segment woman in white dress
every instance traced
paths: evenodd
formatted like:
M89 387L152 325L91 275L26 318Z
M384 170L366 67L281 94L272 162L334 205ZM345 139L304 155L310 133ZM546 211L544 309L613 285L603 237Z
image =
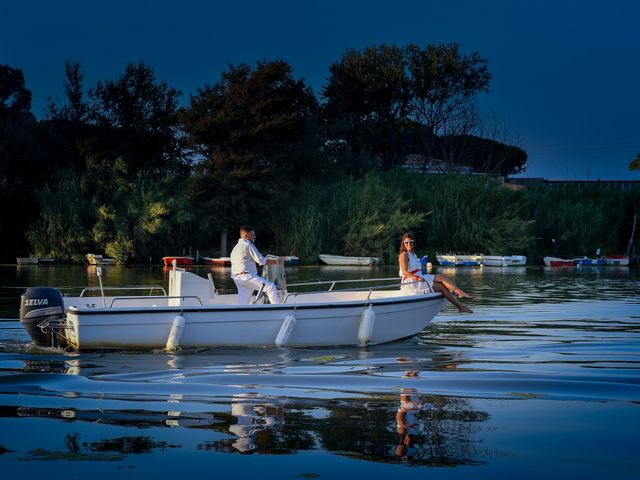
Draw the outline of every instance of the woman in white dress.
M422 265L415 252L416 242L413 233L405 233L402 238L400 246L399 261L399 274L402 278L402 283L401 290L407 294L415 293L419 291L429 290L441 293L463 313L473 313L471 309L463 304L458 298L473 298L461 289L449 278L444 275L439 274L435 275L423 274L421 272Z

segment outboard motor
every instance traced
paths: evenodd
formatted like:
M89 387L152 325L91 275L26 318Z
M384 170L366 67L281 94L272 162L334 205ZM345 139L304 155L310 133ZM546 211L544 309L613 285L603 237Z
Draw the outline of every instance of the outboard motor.
M46 347L57 347L59 344L59 333L64 325L65 313L64 303L61 292L57 289L46 287L32 287L27 289L21 297L20 308L20 321L27 331L36 345Z

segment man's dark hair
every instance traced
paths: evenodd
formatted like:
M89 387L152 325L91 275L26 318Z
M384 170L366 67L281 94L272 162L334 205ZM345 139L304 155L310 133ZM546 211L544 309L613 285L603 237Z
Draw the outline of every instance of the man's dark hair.
M244 234L242 233L247 234L254 230L255 229L251 226L245 225L240 228L240 236L241 236Z

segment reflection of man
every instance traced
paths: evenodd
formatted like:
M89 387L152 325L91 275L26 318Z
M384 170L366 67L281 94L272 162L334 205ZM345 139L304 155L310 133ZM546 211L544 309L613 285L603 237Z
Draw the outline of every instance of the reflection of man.
M232 409L231 413L237 418L237 423L229 427L229 431L238 436L232 446L242 453L252 453L256 448L254 437L257 432L273 427L275 423L274 417L266 415L266 407L255 405L250 403L238 402L231 405Z
M277 264L277 260L262 256L253 243L256 237L253 227L245 226L240 227L240 237L236 245L231 252L231 274L238 290L238 304L249 304L253 291L258 290L264 285L264 290L271 304L275 304L280 303L277 293L276 286L271 282L257 275L256 263L261 265L272 264Z
M414 394L402 393L400 397L400 407L396 413L397 431L400 436L399 443L396 448L396 455L402 459L406 459L412 455L415 451L411 436L417 433L418 429L418 421L416 416L423 406L418 396ZM408 390L402 389L406 392Z

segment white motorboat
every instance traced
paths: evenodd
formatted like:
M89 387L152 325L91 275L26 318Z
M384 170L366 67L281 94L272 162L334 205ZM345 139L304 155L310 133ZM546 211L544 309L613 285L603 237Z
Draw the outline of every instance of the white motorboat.
M376 265L380 263L380 259L377 257L367 257L345 256L336 255L328 254L320 254L319 257L320 261L328 265L345 266L363 266Z
M58 289L46 287L32 287L21 298L20 320L36 344L46 346L58 343L76 349L96 349L111 348L126 349L233 346L321 346L378 344L412 336L421 331L442 310L445 299L441 294L422 291L412 295L405 295L399 291L399 278L308 283L289 286L299 288L315 285L329 287L327 291L291 292L284 284L284 269L276 284L283 304L265 304L258 300L248 305L237 305L237 294L219 294L215 289L211 275L208 279L174 267L169 276L169 294L162 287L155 296L147 289L148 295L105 296L102 288L85 289L78 297L63 297ZM344 290L333 289L336 285L351 282L373 282L378 285L383 281L388 284ZM98 292L101 296L90 296L91 291Z
M526 265L527 257L519 255L503 256L483 255L483 264L487 266L498 266L502 267L513 266L522 266Z

